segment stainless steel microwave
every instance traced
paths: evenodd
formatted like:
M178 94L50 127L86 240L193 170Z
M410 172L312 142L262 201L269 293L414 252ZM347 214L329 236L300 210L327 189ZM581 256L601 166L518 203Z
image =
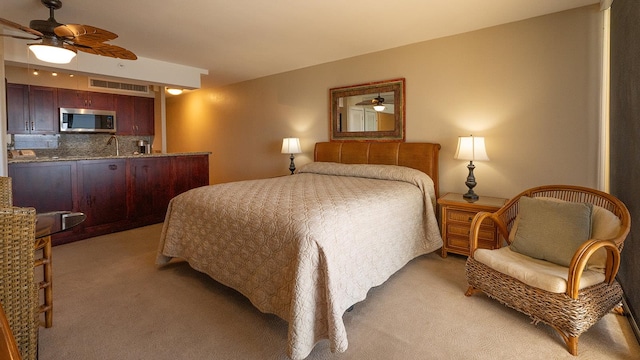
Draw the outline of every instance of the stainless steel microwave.
M76 132L99 133L116 133L116 115L115 111L87 109L60 108L60 132Z

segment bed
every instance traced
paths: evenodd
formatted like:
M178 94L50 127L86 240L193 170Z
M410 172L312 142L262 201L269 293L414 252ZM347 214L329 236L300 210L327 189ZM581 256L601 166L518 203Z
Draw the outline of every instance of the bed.
M435 215L435 204L438 188L438 153L441 145L430 143L352 143L322 142L315 145L314 162L302 166L294 175L213 185L190 190L171 199L163 227L156 262L160 267L174 258L185 259L192 268L207 274L217 281L242 293L260 311L277 315L288 322L288 355L294 359L304 359L319 340L328 339L333 352L346 352L348 341L342 317L347 309L366 298L368 290L381 284L413 258L440 249L442 242Z

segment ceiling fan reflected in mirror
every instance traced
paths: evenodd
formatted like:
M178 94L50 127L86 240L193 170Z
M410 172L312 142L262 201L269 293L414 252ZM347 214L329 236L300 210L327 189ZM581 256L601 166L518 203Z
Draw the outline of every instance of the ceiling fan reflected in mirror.
M385 99L381 97L380 93L379 92L378 96L372 99L364 100L357 103L355 104L358 105L365 105L363 106L372 105L374 109L374 110L379 112L385 110Z
M89 25L71 24L62 24L57 22L54 17L54 11L62 7L62 2L58 0L41 0L42 4L49 9L50 14L48 20L32 20L27 27L0 17L0 23L8 27L20 30L33 36L32 37L4 34L0 35L19 39L34 40L40 40L40 42L28 44L30 49L39 60L52 63L65 64L70 62L76 55L77 51L81 51L92 54L121 59L136 60L137 56L132 52L121 47L105 43L118 37L115 33Z

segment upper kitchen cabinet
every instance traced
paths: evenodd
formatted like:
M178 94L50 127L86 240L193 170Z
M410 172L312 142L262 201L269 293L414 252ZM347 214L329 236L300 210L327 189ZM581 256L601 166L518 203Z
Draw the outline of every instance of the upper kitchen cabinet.
M123 95L116 95L116 107L117 135L151 136L154 135L154 98L143 97Z
M29 94L27 85L17 84L6 84L7 110L8 119L7 124L7 132L12 134L19 133L28 133L29 125Z
M11 134L54 134L58 132L58 118L57 89L48 87L35 86L16 84L7 84L7 112L8 116L7 127L7 132Z
M115 106L115 95L113 94L95 92L69 89L58 89L58 106L64 108L81 108L105 110L113 110Z

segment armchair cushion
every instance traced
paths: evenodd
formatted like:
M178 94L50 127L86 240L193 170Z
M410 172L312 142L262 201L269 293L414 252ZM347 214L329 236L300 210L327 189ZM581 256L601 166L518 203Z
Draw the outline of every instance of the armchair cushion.
M519 201L519 215L518 227L511 247L513 251L541 260L546 260L562 266L568 267L574 254L580 245L591 238L591 219L592 205L584 203L564 202L522 196Z
M600 240L611 239L617 236L621 226L621 222L620 218L610 211L600 206L594 205L593 204L591 216L592 221L591 226L591 238ZM587 269L604 272L606 260L606 253L605 249L600 249L595 252L587 262ZM509 234L509 243L513 242L518 228L519 216L515 220L512 228ZM551 201L562 202L567 202L556 198L545 197L541 197L538 199L547 199Z
M477 249L474 254L474 259L486 265L495 270L512 277L530 286L553 293L563 293L567 291L568 268L543 260L535 259L511 250L509 246L495 250L483 249ZM580 280L579 288L582 289L603 282L606 276L601 272L597 271L585 270Z

